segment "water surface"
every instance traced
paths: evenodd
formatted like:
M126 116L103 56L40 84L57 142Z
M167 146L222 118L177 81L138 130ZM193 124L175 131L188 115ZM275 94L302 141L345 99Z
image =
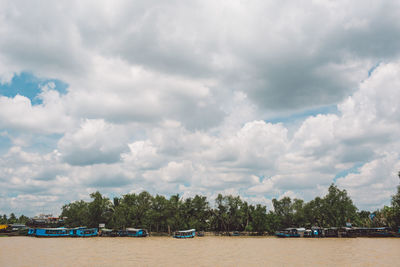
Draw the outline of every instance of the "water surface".
M109 238L45 238L23 237L0 237L0 266L39 266L43 267L54 266L400 266L400 238L366 238L280 239L273 237L211 237L197 237L193 239L177 239L164 237L131 238L127 237Z

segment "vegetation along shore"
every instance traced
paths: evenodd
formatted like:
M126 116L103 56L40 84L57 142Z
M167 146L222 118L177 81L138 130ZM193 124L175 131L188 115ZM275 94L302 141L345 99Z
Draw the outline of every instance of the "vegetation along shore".
M317 197L308 202L302 200L285 197L279 200L272 199L273 210L268 211L266 206L260 204L252 205L237 196L219 194L212 207L206 197L198 195L183 199L177 194L167 198L161 195L153 196L145 191L138 194L127 194L110 200L99 192L92 193L90 203L82 200L67 204L62 207L60 220L52 224L56 227L61 226L73 228L82 226L97 227L102 223L109 229L125 229L131 227L139 228L162 234L184 229L194 229L198 231L222 233L228 234L236 231L261 235L272 234L281 229L301 227L309 228L316 227L324 228L343 227L350 224L354 227L388 227L397 232L400 225L400 185L397 189L397 193L391 198L391 206L385 206L381 209L371 212L363 210L359 211L345 190L340 189L333 183L324 197ZM23 215L18 218L13 214L9 216L4 215L0 217L0 224L18 224L32 226L33 220Z

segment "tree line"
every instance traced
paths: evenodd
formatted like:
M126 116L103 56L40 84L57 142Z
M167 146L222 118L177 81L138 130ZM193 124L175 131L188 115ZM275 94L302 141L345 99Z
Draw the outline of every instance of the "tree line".
M66 218L65 222L68 227L75 227L85 225L91 227L98 227L99 223L105 223L108 228L121 229L128 227L144 228L154 232L168 232L177 230L194 228L201 231L229 232L234 231L246 231L260 234L266 232L272 233L280 229L291 227L309 227L313 226L326 227L344 227L349 221L353 226L368 227L388 226L396 229L400 224L400 186L396 195L392 196L392 205L373 212L365 211L359 211L345 190L341 190L333 183L324 197L318 197L308 202L298 199L287 197L272 200L273 210L268 211L266 206L260 204L252 205L237 196L228 195L224 196L220 194L216 197L213 208L206 197L198 195L184 199L177 194L167 198L161 195L153 196L145 191L138 194L127 194L120 197L115 197L112 201L99 192L91 193L91 202L77 201L63 206L61 216Z
M0 215L0 224L13 224L17 223L22 224L26 224L30 219L30 218L24 215L19 216L21 217L15 217L17 216L13 213L11 213L8 217L6 214Z
M161 195L153 196L145 191L138 194L128 194L110 199L98 192L90 194L91 201L87 202L82 200L63 205L60 217L65 218L65 226L70 227L86 226L91 227L98 227L100 223L105 223L107 228L122 229L129 227L144 228L152 232L169 232L177 230L194 228L200 231L228 232L237 231L246 231L261 234L265 232L272 233L278 230L290 227L309 227L313 226L326 227L344 227L349 221L353 226L366 227L372 227L389 226L396 230L400 223L400 185L397 189L397 193L392 197L391 206L386 206L371 213L363 210L359 211L345 190L340 189L333 183L324 197L317 197L308 202L298 199L287 197L272 200L273 210L268 211L266 205L256 204L250 204L239 196L225 195L218 194L212 207L205 196L197 195L193 197L184 199L177 194L167 198ZM29 218L23 215L18 218L12 213L8 219L6 215L0 216L0 224L9 223L26 223Z

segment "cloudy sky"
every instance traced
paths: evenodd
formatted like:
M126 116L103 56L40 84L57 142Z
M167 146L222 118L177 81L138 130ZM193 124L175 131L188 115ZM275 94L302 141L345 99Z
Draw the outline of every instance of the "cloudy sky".
M0 0L0 212L33 215L44 212L59 214L62 204L81 199L89 199L89 193L98 190L110 197L146 190L153 194L169 195L178 193L186 197L201 194L213 199L218 193L240 195L249 202L265 204L271 210L271 199L287 196L309 200L325 194L331 182L346 190L360 209L372 210L389 204L399 182L396 174L400 169L400 18L400 1L333 1L325 0L303 1L217 1L49 1Z

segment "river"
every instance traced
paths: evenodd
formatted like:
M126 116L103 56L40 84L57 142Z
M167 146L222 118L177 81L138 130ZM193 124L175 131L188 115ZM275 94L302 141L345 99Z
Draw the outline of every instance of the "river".
M18 266L38 266L42 267L55 266L189 266L329 266L400 266L400 238L361 238L281 239L273 237L220 237L208 236L189 239L176 239L169 237L158 237L136 238L123 237L113 238L98 237L92 238L45 238L23 237L0 237L0 265L9 267Z

